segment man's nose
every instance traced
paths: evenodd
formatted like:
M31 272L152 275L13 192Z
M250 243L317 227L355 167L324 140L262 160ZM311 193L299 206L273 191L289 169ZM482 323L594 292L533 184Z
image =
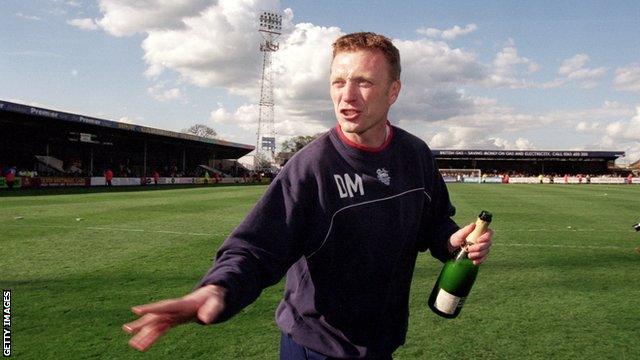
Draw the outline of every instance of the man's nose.
M357 100L357 84L351 81L347 81L344 87L343 97L343 101L348 102L352 102L356 100Z

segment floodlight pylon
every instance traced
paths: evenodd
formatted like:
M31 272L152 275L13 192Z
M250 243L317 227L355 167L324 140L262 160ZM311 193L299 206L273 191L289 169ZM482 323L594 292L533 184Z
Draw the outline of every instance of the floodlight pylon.
M272 62L272 54L279 49L279 45L276 40L281 33L282 21L282 15L272 12L265 11L260 14L259 19L259 31L264 39L260 45L260 50L263 54L261 89L259 108L256 147L254 161L254 168L257 170L263 170L265 160L272 164L274 160L276 147L275 140L274 109Z

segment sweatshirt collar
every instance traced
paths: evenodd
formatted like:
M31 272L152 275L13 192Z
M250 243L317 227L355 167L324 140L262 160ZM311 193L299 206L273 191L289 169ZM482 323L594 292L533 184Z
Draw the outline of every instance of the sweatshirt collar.
M386 126L386 132L387 132L385 140L379 147L370 147L358 144L346 137L341 128L339 124L336 125L336 129L339 136L340 140L348 146L356 149L372 153L378 153L386 149L390 143L393 137L393 129L388 120L385 126Z

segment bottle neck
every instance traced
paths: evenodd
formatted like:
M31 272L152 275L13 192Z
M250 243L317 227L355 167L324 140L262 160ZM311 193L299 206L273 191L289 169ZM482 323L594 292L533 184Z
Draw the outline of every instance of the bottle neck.
M455 261L460 261L466 259L468 254L466 247L462 247L464 248L461 248L457 255L455 257Z
M489 224L489 223L480 219L477 219L475 228L474 229L471 234L468 235L465 241L468 244L474 244L480 236L481 236L487 231Z

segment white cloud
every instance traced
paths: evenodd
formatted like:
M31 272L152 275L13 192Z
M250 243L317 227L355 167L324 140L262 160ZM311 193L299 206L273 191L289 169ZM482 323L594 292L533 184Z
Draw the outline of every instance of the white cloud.
M75 77L78 75L78 70L74 69L71 71L71 75Z
M622 120L607 124L604 128L604 132L601 135L600 139L594 146L608 150L624 150L626 157L617 161L620 163L631 163L640 160L640 104L635 108L635 116L627 120Z
M182 91L178 88L165 89L164 85L158 84L148 88L148 92L155 100L163 102L171 100L182 99L183 95Z
M513 142L503 138L490 135L491 131L485 127L471 126L450 126L442 131L436 133L428 141L430 147L436 149L492 149L515 150L527 150L537 148L530 140L520 137Z
M615 73L616 74L613 83L616 90L623 91L640 91L640 64L631 64L625 67L618 68Z
M576 122L575 129L578 133L595 136L597 140L590 144L585 147L591 149L610 150L624 150L627 156L619 162L632 162L640 159L640 104L634 109L623 106L616 102L605 102L604 106L598 109L583 110L574 112L570 117L574 119L587 119Z
M489 137L487 140L493 143L483 146L483 149L488 148L507 150L533 150L537 147L528 139L521 137L517 138L514 142L498 137L493 138Z
M557 72L561 76L560 83L564 83L574 81L578 83L582 87L587 89L597 87L597 81L606 74L607 70L605 67L601 67L592 69L585 66L590 60L587 54L577 54L571 58L564 60Z
M640 142L640 105L636 109L636 113L634 117L627 121L618 121L608 124L605 129L606 135L616 140L625 141L629 141Z
M453 40L458 37L470 34L477 30L477 25L473 23L467 25L463 28L457 25L456 25L449 29L442 30L435 28L421 28L415 31L419 34L421 34L431 38L441 38L447 40Z
M260 74L261 57L258 50L261 38L257 31L256 16L266 4L258 4L248 0L221 0L218 4L205 9L198 16L182 18L182 28L147 29L148 37L142 42L142 47L145 52L144 58L149 66L146 75L152 77L157 77L167 69L177 71L185 81L200 86L223 86L232 91L236 90L240 91L247 87L256 88Z
M544 142L544 138L534 141L522 135L526 133L534 133L552 128L556 136L574 138L577 131L583 137L593 139L593 143L579 146L583 149L594 150L623 150L629 152L640 143L640 109L633 109L616 102L606 101L600 107L567 111L554 111L542 114L529 114L519 113L514 109L502 106L490 99L475 99L473 111L467 114L452 117L445 120L420 126L413 123L399 124L404 128L416 134L422 134L432 148L495 149L539 149L539 140ZM578 146L564 143L546 143L541 146L546 149L573 149Z
M457 84L462 85L480 80L485 76L482 67L477 60L475 54L456 48L451 48L448 44L425 39L415 41L401 40L395 40L394 43L400 51L402 64L403 79L410 79L410 83L416 82L426 84L435 84L439 85L448 84Z
M121 0L100 0L100 9L104 16L97 22L103 29L114 36L126 36L148 31L151 29L164 29L181 27L183 18L196 15L202 10L212 3L208 0L139 0L135 1Z
M210 116L210 120L213 124L224 125L235 125L246 131L244 135L249 134L253 137L257 130L257 119L259 115L259 106L254 104L244 104L234 111L230 111L221 106L211 112ZM329 126L327 126L321 122L310 122L306 119L298 120L294 114L293 116L288 116L278 120L275 124L275 129L278 139L304 134L309 135L328 130Z
M329 95L329 84L328 77L331 59L331 44L339 36L343 35L340 29L335 27L328 28L317 26L307 23L301 23L292 27L289 33L284 36L281 42L281 49L274 60L274 67L275 85L274 94L277 102L276 117L279 121L286 121L308 123L310 127L309 134L318 126L332 126L335 120ZM293 129L301 127L289 124L283 127L282 132L292 133ZM259 96L257 87L255 97Z
M525 57L520 56L517 49L514 44L511 38L507 45L497 54L492 63L491 73L487 81L488 84L493 86L515 88L522 88L535 86L531 82L525 81L524 76L538 71L540 67L537 63Z
M41 18L37 16L33 15L27 15L19 12L14 14L16 17L28 20L32 20L37 21L41 20Z
M519 150L536 149L536 147L530 140L520 137L515 141L515 149ZM505 149L509 149L506 146Z
M76 19L68 20L67 23L68 24L83 30L97 30L98 26L94 20L90 18L84 18L80 19Z
M569 59L565 59L560 67L558 71L559 74L565 76L569 78L576 77L582 74L581 71L589 60L589 57L585 54L578 54L573 57Z
M597 122L593 122L581 121L576 124L576 131L580 133L593 133L600 132L601 130L601 124Z
M587 54L578 54L570 58L563 61L558 70L558 76L554 79L550 81L540 83L528 80L528 76L540 70L540 65L530 59L519 55L512 39L509 39L507 45L497 54L492 63L491 74L485 83L490 86L505 87L516 89L530 88L531 89L548 89L557 88L569 84L574 83L584 89L590 89L596 87L599 80L607 73L607 68L603 67L594 68L590 68L586 66L590 60Z
M66 2L66 5L74 7L79 7L82 5L77 1L71 0Z
M59 8L54 8L48 11L47 12L52 15L58 17L63 16L67 14L67 11L63 9Z
M604 101L600 107L588 108L575 110L555 111L549 112L548 116L552 118L557 122L561 122L565 124L572 124L576 126L576 130L586 133L590 131L600 131L604 122L632 117L635 113L635 109L625 106L615 101Z
M245 104L238 107L235 111L231 112L221 105L219 103L219 107L211 112L210 117L210 121L215 124L234 124L245 130L251 130L255 133L259 110L259 106L254 104Z
M416 41L402 40L395 40L394 44L399 48L401 55L403 88L397 103L392 109L392 115L403 121L429 121L438 120L469 112L473 107L473 99L463 93L458 87L481 81L486 76L482 67L478 62L474 54L460 49L451 48L448 44L427 39L421 39Z

